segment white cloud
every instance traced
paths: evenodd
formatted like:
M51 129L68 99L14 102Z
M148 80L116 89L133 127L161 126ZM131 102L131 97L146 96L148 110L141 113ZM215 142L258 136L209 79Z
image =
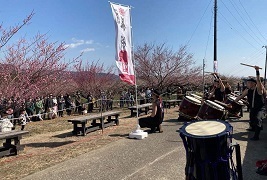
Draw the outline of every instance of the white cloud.
M93 40L88 40L90 41L86 41L85 44L93 44Z
M66 43L65 47L70 48L75 48L82 45L89 44L93 44L93 40L79 40L75 38L72 38L73 43L67 44Z
M83 44L81 43L73 43L69 44L67 44L65 45L69 48L75 48Z
M81 52L88 52L95 51L95 48L88 48L81 50Z

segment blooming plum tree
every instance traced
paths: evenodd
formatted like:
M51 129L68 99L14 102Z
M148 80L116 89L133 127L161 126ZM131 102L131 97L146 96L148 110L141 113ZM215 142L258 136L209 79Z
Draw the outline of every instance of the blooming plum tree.
M145 43L143 46L138 46L134 54L136 65L136 74L139 81L145 82L147 86L156 87L162 90L166 87L178 84L182 85L189 84L196 84L201 83L201 67L195 65L195 63L193 60L193 55L187 52L186 46L181 46L179 50L176 52L166 46L164 43L159 45Z

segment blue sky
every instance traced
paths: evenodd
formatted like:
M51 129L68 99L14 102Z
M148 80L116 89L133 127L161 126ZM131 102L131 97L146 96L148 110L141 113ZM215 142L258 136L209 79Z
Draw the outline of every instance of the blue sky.
M81 51L84 51L83 59L90 61L98 61L108 66L115 65L114 54L115 56L115 29L111 10L109 2L105 0L47 0L43 1L39 0L16 0L8 1L0 0L1 4L0 11L0 18L5 28L16 24L22 21L30 12L34 10L35 14L31 21L31 24L23 28L11 41L15 41L21 37L31 38L39 32L43 34L47 32L50 42L64 42L70 46L66 53L66 59L70 59L79 55ZM212 71L213 51L213 0L170 0L166 1L158 0L118 0L114 2L132 6L131 15L132 15L133 39L134 46L143 45L145 42L159 44L164 43L175 51L182 45L188 44L188 51L194 54L194 59L198 65L202 65L202 62L205 57L206 71ZM267 0L218 0L218 42L217 55L219 71L220 74L239 76L255 75L254 69L240 65L241 62L264 67L260 74L264 75L265 57L266 49L261 47L267 44L267 21L266 14Z

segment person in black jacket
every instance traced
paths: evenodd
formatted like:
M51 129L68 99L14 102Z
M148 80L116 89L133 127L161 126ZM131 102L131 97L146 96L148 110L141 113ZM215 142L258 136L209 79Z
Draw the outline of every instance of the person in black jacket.
M58 115L59 117L63 117L63 111L65 107L65 99L62 93L58 98L57 103L58 101Z
M88 113L91 113L93 110L93 97L91 93L89 92L88 96L87 94L88 108Z
M225 93L226 97L227 95L232 93L232 89L229 83L226 81L225 84Z
M47 107L46 112L48 115L48 119L52 119L53 111L53 105L54 107L53 98L53 94L50 94L46 101L46 109Z
M72 110L72 100L70 95L68 93L65 97L65 104L67 115L69 115L70 117Z

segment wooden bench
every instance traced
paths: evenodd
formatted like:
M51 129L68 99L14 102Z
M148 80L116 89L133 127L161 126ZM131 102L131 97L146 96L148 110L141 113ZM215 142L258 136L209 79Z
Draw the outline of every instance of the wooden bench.
M5 140L2 147L0 147L0 157L2 157L10 155L17 155L19 151L25 149L21 146L20 145L20 140L22 139L22 135L30 133L27 131L23 131L11 130L13 131L4 132L0 132L0 140ZM12 139L14 143L12 145Z
M131 110L131 117L134 117L137 111L137 107L138 107L138 113L140 116L140 113L145 112L145 114L147 114L149 110L149 107L153 106L152 105L152 103L145 103L147 104L142 104L137 106L136 108L136 105L129 107L127 108Z
M119 125L119 120L118 118L121 112L122 111L109 111L105 112L91 115L82 116L68 120L69 123L70 121L73 125L73 129L72 133L75 135L81 135L85 136L87 133L101 129L105 129L104 128L115 124L118 125ZM91 126L86 126L87 122L90 122L88 121L93 122L89 125ZM107 122L104 122L106 117L107 117Z
M171 109L169 108L173 105L175 108L176 104L179 105L182 100L179 100L173 99L171 100L163 100L164 105L165 107Z

